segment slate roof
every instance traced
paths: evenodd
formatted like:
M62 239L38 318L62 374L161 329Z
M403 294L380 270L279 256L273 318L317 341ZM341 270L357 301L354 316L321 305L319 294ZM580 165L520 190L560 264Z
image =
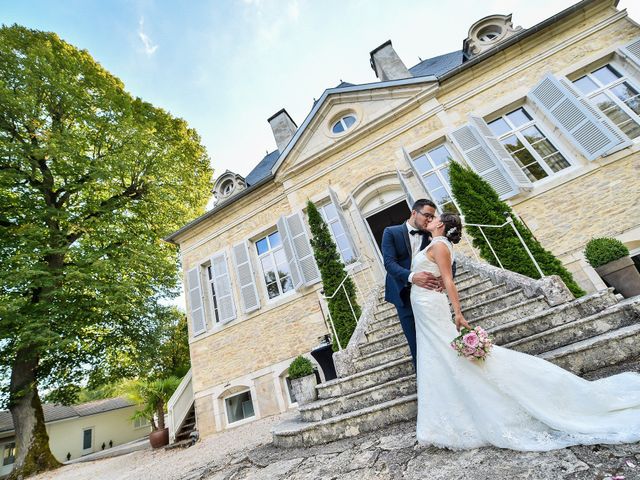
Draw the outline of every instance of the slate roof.
M413 77L430 76L435 76L437 77L456 67L457 67L463 63L463 57L462 50L456 51L430 58L425 60L410 68L409 70Z
M117 397L117 398L104 399L73 406L67 406L56 404L43 404L43 410L46 423L69 418L89 416L135 405L133 403L124 398ZM13 431L14 427L12 417L10 411L0 411L0 432Z
M260 161L251 171L245 178L246 185L248 187L257 183L261 180L267 177L271 174L271 170L273 166L276 162L280 154L279 150L274 150L263 157Z

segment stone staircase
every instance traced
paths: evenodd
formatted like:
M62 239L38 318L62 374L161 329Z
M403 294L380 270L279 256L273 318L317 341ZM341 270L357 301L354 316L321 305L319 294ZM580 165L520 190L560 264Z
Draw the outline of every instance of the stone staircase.
M456 280L465 317L473 325L480 325L487 329L498 345L539 356L579 375L585 374L606 367L616 366L620 372L626 363L640 358L640 297L619 301L608 289L575 300L557 276L534 280L459 256ZM334 356L338 378L317 386L318 400L300 407L298 417L275 426L273 433L274 444L283 447L296 447L320 444L374 430L396 422L413 419L416 415L416 382L408 348L393 305L385 303L381 289L364 307L362 316L347 348Z

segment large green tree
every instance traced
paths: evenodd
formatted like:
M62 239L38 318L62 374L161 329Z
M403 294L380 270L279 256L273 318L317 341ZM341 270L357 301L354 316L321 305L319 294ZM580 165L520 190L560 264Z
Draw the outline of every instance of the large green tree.
M53 389L76 383L104 361L107 352L115 356L120 349L144 344L155 328L151 313L160 298L175 294L177 286L177 255L175 249L160 239L203 211L208 195L211 172L208 158L197 134L186 123L126 92L122 83L103 68L85 51L78 50L51 33L15 26L0 28L0 366L7 381L8 403L16 430L17 453L13 477L25 476L58 465L49 448L38 389Z
M496 191L474 171L455 162L451 162L450 175L452 192L464 216L466 222L473 224L500 225L505 222L505 213L513 218L513 213L509 205L500 200ZM502 228L488 228L482 229L505 268L533 278L540 278L539 273L516 234L509 225ZM586 294L573 279L571 274L553 254L544 248L526 227L518 219L514 219L514 224L545 275L559 275L567 286L576 297ZM478 248L482 257L493 265L499 265L478 227L464 227L473 239L473 245Z
M347 273L345 267L340 258L337 248L326 223L317 208L312 202L308 200L307 207L307 213L312 236L311 243L316 261L320 271L325 296L331 297L327 301L334 327L342 347L346 347L357 325L357 319L361 314L361 308L357 302L355 286L351 278L346 278L343 289L341 284ZM333 350L338 351L337 339L333 334Z

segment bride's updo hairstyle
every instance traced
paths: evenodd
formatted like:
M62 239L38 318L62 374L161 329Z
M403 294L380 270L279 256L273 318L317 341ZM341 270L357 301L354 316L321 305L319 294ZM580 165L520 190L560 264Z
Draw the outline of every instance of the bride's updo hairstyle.
M447 238L452 244L456 244L460 242L462 235L462 224L459 215L451 213L444 213L440 215L440 220L445 226L445 230L444 234Z

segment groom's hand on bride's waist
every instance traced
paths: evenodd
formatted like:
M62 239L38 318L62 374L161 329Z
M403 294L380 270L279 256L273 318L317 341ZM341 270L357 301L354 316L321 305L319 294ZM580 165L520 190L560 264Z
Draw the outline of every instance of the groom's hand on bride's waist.
M412 283L420 287L432 290L441 291L443 290L443 284L441 278L436 277L432 274L428 272L417 272L413 274Z

